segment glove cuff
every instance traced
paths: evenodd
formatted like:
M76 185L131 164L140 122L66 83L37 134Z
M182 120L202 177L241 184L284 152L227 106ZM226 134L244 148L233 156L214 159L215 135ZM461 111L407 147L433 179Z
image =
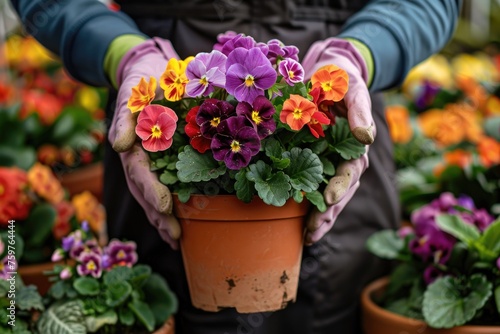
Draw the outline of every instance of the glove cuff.
M149 54L160 53L167 59L174 57L178 57L173 47L169 41L158 37L154 37L143 42L130 49L122 58L119 64L118 68L116 72L116 82L119 87L126 76L127 71L130 66L134 64L144 56Z

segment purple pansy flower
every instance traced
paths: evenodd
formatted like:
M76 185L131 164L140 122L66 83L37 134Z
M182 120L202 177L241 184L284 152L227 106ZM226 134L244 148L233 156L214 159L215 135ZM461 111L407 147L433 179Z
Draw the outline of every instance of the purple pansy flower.
M499 257L496 262L497 268L500 269L500 257Z
M457 201L457 205L461 207L471 211L475 210L475 205L473 200L471 197L464 195L462 195L458 197Z
M284 59L292 59L296 61L299 61L299 57L298 56L299 50L296 46L290 45L289 46L285 46L284 45L283 50L285 54L283 56Z
M293 46L285 46L281 41L276 39L273 39L268 41L267 45L269 49L267 56L271 63L276 64L278 59L290 59L298 61L298 53L299 51L297 47Z
M95 254L100 256L102 252L96 241L97 240L88 240L83 243L79 243L79 244L73 246L70 251L70 256L71 258L79 260L79 258L84 255L82 254L90 253Z
M115 265L128 266L130 267L136 263L137 261L136 245L133 241L127 242L122 242L118 240L112 240L109 244L104 251L107 256L106 262L106 267L111 267Z
M434 99L440 90L441 89L439 85L433 83L426 80L425 80L420 88L420 90L418 93L415 103L416 107L420 110L424 109L433 102Z
M213 48L214 50L221 51L225 43L232 39L239 34L233 31L227 31L224 33L222 33L217 36L217 41L219 42L215 44Z
M71 233L66 237L62 237L62 249L67 252L69 252L73 247L82 242L82 234L80 230L76 230L75 232Z
M414 234L414 230L412 227L408 226L403 226L398 229L397 234L399 238L404 239L408 236Z
M224 54L224 55L229 56L229 54L237 48L250 49L256 47L257 43L256 42L252 37L243 35L244 34L237 34L237 35L230 39L225 42L220 51Z
M92 276L96 278L100 277L102 273L101 256L95 253L87 252L82 253L79 260L81 262L77 266L77 271L80 276Z
M201 105L196 116L196 122L200 127L200 131L203 136L210 139L217 133L217 128L220 122L224 120L234 113L234 109L233 105L226 101L219 100L213 99L206 99Z
M253 103L253 101L257 96L264 95L264 90L269 88L276 82L277 74L270 62L262 52L257 48L253 48L249 50L242 48L237 48L229 55L226 64L226 88L229 94L233 95L239 102L244 101L249 103Z
M304 78L304 69L300 63L292 59L285 59L279 62L278 69L279 73L283 76L288 85L293 86L297 83L302 82Z
M484 231L494 220L494 217L489 214L485 209L478 209L473 212L474 225L479 228L480 231Z
M252 157L258 153L260 149L260 139L254 127L250 126L247 119L242 116L234 116L222 121L217 128L218 133L212 138L211 148L215 159L219 161L223 161L229 169L238 170L244 167L248 166Z
M8 256L5 256L4 258L0 260L0 279L7 279L11 278L11 272L15 272L17 269L18 265L16 259L8 261Z
M186 94L192 97L203 96L209 95L214 89L214 87L225 87L225 65L227 57L219 51L213 51L209 53L199 53L188 65L186 69L186 75L189 81L186 86Z
M246 102L240 102L236 107L236 112L238 116L244 116L251 122L255 125L258 134L260 139L262 139L268 136L274 132L276 128L276 124L273 118L274 112L275 114L275 109L271 102L267 98L263 96L258 96L254 101L252 106Z
M435 280L443 275L443 273L434 266L432 264L425 269L423 274L424 282L428 285L434 282Z

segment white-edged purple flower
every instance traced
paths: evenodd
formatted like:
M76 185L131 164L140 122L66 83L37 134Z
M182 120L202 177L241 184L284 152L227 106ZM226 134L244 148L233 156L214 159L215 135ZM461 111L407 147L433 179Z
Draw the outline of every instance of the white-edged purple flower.
M267 57L263 54L259 48L255 47L248 50L243 48L237 48L229 55L226 64L226 88L228 92L236 98L239 102L244 101L252 104L255 98L264 94L264 90L270 88L276 82L277 74Z
M302 82L304 78L304 69L300 63L292 59L285 59L279 62L278 69L279 73L283 76L288 85L293 86L297 83Z
M80 262L77 266L77 271L80 276L92 276L95 278L99 278L102 273L101 256L94 253L86 252L81 254L79 261Z
M83 254L90 253L95 254L101 256L102 252L102 251L98 244L96 240L88 240L83 243L79 243L79 244L73 246L70 251L70 257L77 260L80 260L80 258Z
M186 94L192 97L205 96L210 94L214 89L214 87L225 87L225 65L227 57L219 51L215 50L209 53L199 53L188 65L186 69L186 75L189 81L186 86Z
M107 256L106 261L106 267L108 268L116 265L123 266L127 266L132 267L137 261L138 257L136 251L136 243L132 241L127 242L123 242L118 240L112 240L109 244L104 250L104 252Z
M11 278L11 272L15 272L17 269L18 265L16 260L15 259L11 260L8 260L8 256L5 256L4 258L0 260L0 279L7 279Z

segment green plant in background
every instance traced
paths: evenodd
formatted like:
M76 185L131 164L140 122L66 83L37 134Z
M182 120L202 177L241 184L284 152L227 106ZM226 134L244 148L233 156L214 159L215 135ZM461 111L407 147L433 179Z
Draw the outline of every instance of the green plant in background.
M48 292L47 308L40 318L37 325L39 332L68 334L83 333L115 333L120 334L133 333L139 330L152 332L156 328L162 325L177 309L177 301L175 296L170 290L165 280L159 275L152 272L150 267L146 265L136 264L137 258L135 243L112 240L106 247L100 247L95 239L91 238L85 225L83 229L74 232L62 240L62 247L56 250L53 256L54 261L65 261L65 265L55 265L52 275L57 280Z
M483 209L477 209L471 198L464 196L456 198L451 193L443 193L439 198L413 212L411 221L413 226L404 226L399 231L387 230L376 233L368 239L367 246L370 251L381 258L397 261L397 265L390 276L389 284L383 297L376 302L389 311L412 318L424 320L430 326L436 328L449 328L466 324L486 325L493 326L500 325L500 219L495 220Z

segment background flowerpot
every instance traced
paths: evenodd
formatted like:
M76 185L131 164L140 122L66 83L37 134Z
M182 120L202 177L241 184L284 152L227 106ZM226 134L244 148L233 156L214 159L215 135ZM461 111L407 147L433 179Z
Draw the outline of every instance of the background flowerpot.
M54 268L54 263L50 262L45 262L45 263L25 265L21 265L18 269L18 274L22 279L25 285L33 285L37 286L39 292L42 296L46 294L53 282L50 282L48 276L43 273L49 271L50 271Z
M156 330L153 334L175 334L175 327L174 318L172 315L167 321L160 329Z
M364 333L367 334L459 334L500 334L500 327L496 326L461 326L449 329L437 329L429 327L425 322L409 318L392 313L380 307L373 302L373 297L380 296L388 283L388 278L384 277L371 283L363 290L361 299L363 318L362 318Z
M304 218L310 205L304 201L301 205L290 199L282 208L267 205L257 197L249 204L244 203L234 196L224 195L211 197L200 195L192 195L189 201L183 205L174 194L174 214L180 219L182 229L181 248L192 302L195 307L208 311L216 311L228 307L234 307L241 313L257 312L278 310L284 308L288 302L295 300L298 283L303 244L304 226Z
M99 162L68 171L61 175L61 183L69 192L71 196L78 194L86 190L90 191L100 202L102 198L103 184L103 164Z

